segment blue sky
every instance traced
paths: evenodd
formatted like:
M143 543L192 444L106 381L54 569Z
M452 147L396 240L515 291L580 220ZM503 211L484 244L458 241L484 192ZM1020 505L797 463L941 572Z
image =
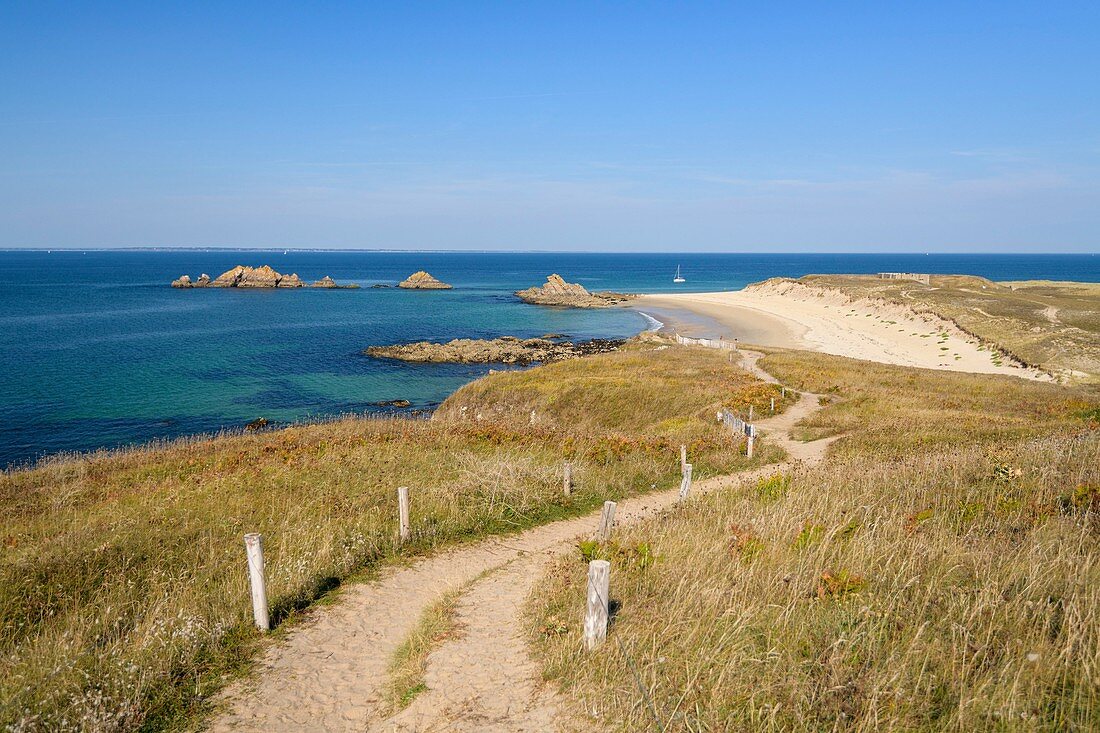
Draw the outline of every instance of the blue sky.
M0 247L246 246L360 248L759 251L1100 251L1100 3L353 3L102 3L8 2L0 4Z

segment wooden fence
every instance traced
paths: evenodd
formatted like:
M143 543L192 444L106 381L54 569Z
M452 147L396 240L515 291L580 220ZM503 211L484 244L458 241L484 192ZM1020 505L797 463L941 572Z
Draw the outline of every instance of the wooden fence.
M689 345L702 346L710 348L729 350L737 350L737 343L734 341L729 341L721 339L712 339L687 337L676 334L675 339L678 344L685 345Z

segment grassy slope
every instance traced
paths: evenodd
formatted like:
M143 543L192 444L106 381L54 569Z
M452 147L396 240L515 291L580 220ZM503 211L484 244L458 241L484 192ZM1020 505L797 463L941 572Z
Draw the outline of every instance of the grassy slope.
M1076 377L1093 381L1100 380L1100 284L1035 281L1012 283L995 283L984 278L969 276L932 276L929 286L910 281L881 280L872 276L814 275L800 279L807 284L837 288L854 297L876 297L907 305L919 311L930 311L955 322L964 329L1012 354L1026 363L1057 373L1073 370Z
M702 348L604 355L529 372L494 375L467 389L501 406L524 402L511 391L532 382L586 406L586 422L544 420L534 427L516 425L501 411L480 421L345 421L63 462L0 476L0 725L19 724L32 728L154 729L177 724L199 711L226 674L243 668L258 648L259 638L251 628L242 535L250 530L264 533L270 598L280 624L350 576L395 557L490 533L502 533L591 509L604 501L677 481L679 441L690 442L698 472L730 471L749 464L706 418L723 398L743 402L761 387L723 361L725 356ZM405 548L396 547L396 486L411 486L414 539ZM601 381L602 376L629 368L638 391L623 398ZM561 461L573 461L576 486L572 497L561 496ZM683 399L635 401L650 383ZM669 429L636 435L618 429L652 423ZM774 448L755 457L754 465L778 457ZM601 375L586 386L584 374ZM616 416L602 423L597 414Z
M604 431L688 441L706 436L721 436L726 434L716 427L715 412L720 405L742 413L753 404L757 415L765 413L773 396L779 413L797 397L790 394L784 402L779 386L762 382L728 364L728 353L715 350L669 348L666 341L649 338L598 361L578 360L554 364L552 373L544 370L505 373L462 387L443 404L438 413L445 418L456 418L466 407L466 415L481 413L486 417L516 425L530 424L532 410L536 426L548 425L565 430Z
M612 561L612 601L620 605L607 643L592 655L580 650L578 615L584 604L585 565L580 555L561 561L539 590L530 628L549 677L563 686L586 710L621 730L876 729L1096 729L1100 724L1100 408L1096 394L1006 378L923 371L803 353L776 352L763 365L787 383L838 398L813 420L812 433L846 433L823 466L693 502L653 522L625 529L599 551ZM640 545L658 556L653 563L638 562Z

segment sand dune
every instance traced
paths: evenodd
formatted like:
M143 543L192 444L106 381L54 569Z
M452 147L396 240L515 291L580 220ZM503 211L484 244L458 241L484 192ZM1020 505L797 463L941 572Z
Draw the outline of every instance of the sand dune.
M633 308L656 314L671 329L690 335L727 337L758 345L809 349L836 355L899 365L977 373L1004 374L1040 380L1052 379L1048 374L1022 365L998 353L946 320L930 314L919 314L907 308L869 299L851 300L845 294L788 281L778 280L752 285L741 291L644 296L631 304ZM710 323L694 322L681 316L684 311L709 319Z

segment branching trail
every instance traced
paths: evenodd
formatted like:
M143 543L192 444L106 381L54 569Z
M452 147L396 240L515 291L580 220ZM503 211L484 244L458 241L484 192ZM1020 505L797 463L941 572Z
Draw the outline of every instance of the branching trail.
M543 570L553 558L574 546L577 537L594 532L598 516L593 514L536 527L513 537L486 540L445 552L385 573L381 579L349 588L338 604L318 611L315 619L269 650L250 682L233 685L225 694L227 712L211 723L214 731L374 730L378 731L539 731L572 729L555 692L543 683L522 637L522 607ZM387 718L382 695L389 658L415 626L425 608L447 591L464 587L457 613L461 632L429 655L425 690L408 708ZM803 393L799 402L780 415L756 421L768 439L784 447L793 461L812 463L821 459L831 439L800 444L788 435L794 424L819 409L817 395ZM675 504L679 491L672 489L618 502L616 524L635 522ZM788 463L696 482L692 490L704 493L747 482L792 465ZM742 351L744 366L762 379L776 382L756 365L762 354Z

